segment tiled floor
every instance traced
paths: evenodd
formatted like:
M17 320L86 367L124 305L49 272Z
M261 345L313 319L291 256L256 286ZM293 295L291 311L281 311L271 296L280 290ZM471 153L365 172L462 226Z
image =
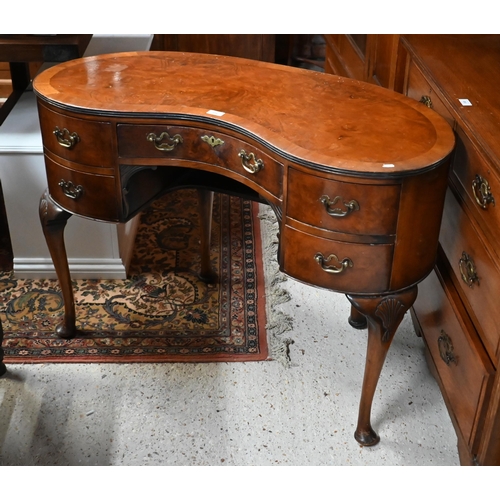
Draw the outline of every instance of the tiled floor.
M408 314L399 329L388 356L375 397L372 422L381 436L381 442L373 448L361 448L353 438L365 356L366 331L353 330L348 324L349 305L345 297L287 280L280 285L290 294L292 300L276 306L273 310L294 317L293 329L281 335L293 342L289 344L290 364L278 361L210 364L160 364L10 365L8 374L0 380L0 465L459 465L455 434L438 388L425 363L422 340L416 337Z

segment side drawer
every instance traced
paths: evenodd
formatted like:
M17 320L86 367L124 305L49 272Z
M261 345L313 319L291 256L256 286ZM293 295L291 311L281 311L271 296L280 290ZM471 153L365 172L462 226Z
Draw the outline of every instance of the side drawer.
M475 333L463 310L462 315L449 294L445 289L454 286L448 281L447 286L439 280L434 271L419 286L419 294L413 307L416 314L426 343L445 395L449 409L466 442L470 442L473 437L473 430L480 417L482 403L490 375L493 371L485 353L478 341L474 341Z
M227 169L249 179L280 199L282 193L283 165L275 160L262 150L246 142L221 133L195 127L185 127L174 125L157 124L145 125L119 124L117 128L119 156L125 158L149 158L180 159L201 162ZM247 159L243 159L243 154L247 154ZM160 149L156 147L154 137ZM252 172L258 162L259 166Z
M493 170L461 129L459 127L456 132L457 137L455 154L452 165L452 171L453 181L465 195L465 200L481 226L485 228L496 240L500 239L500 192L500 181Z
M115 160L113 133L113 128L110 122L86 120L71 117L54 112L39 103L39 110L42 134L44 146L54 154L68 160L97 167L113 167Z
M408 76L407 96L422 102L427 98L431 100L424 103L430 107L443 117L453 128L454 124L454 118L428 81L426 79L420 70L412 60L409 65Z
M118 221L120 212L116 194L115 177L107 175L91 174L77 171L63 166L45 156L46 170L50 196L56 203L69 212L94 219L113 222Z
M497 360L500 335L500 323L498 319L498 297L500 297L500 274L497 266L485 248L478 234L467 216L450 190L447 191L440 235L440 242L447 259L451 266L457 285L471 307L471 312L477 327L482 333L482 339L489 354L496 364Z
M281 244L284 252L283 271L287 274L303 282L345 293L374 293L387 291L393 253L393 245L373 245L342 242L313 236L285 225ZM335 273L325 271L322 267L341 268L343 259L349 259L352 265L346 264L341 272ZM324 262L316 260L318 253L323 256Z
M329 230L353 234L382 235L392 235L396 233L397 219L400 191L400 185L388 185L384 186L352 183L332 180L304 173L292 168L289 171L287 216L310 225Z

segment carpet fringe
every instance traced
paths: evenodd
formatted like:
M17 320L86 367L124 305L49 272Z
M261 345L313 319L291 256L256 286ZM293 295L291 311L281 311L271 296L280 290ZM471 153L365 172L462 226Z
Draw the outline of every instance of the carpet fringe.
M258 216L261 222L261 230L263 246L263 262L266 285L266 304L267 322L266 327L268 338L270 357L287 367L291 366L290 350L289 346L295 342L290 338L284 335L293 330L293 317L282 311L279 306L291 300L290 293L279 285L288 279L286 275L279 270L277 259L278 244L277 235L279 228L277 219L273 211L269 206L261 205Z

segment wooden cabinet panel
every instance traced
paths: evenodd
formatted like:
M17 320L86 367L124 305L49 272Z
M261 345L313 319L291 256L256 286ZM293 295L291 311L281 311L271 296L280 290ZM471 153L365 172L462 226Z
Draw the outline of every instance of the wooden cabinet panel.
M189 52L207 53L240 57L270 62L275 62L275 35L262 34L258 35L252 34L159 34L154 37L152 50L159 50Z
M446 396L446 401L453 419L459 427L462 437L467 443L472 444L474 427L478 425L481 414L481 404L486 392L489 378L493 370L472 326L468 320L454 304L445 291L444 285L434 272L419 286L419 298L414 307L420 323L420 327L425 333L425 340Z
M480 153L461 128L456 128L456 148L452 174L453 185L467 205L471 213L491 244L492 248L500 259L500 246L493 244L500 239L500 183L499 174L489 161Z
M500 325L497 319L498 305L498 298L500 294L500 273L495 262L481 243L480 236L474 228L470 220L460 206L452 192L448 191L445 204L442 227L440 235L440 242L454 274L457 285L469 304L468 308L482 334L483 341L490 356L496 365L497 361L497 354L500 338Z
M452 115L448 110L437 93L431 85L425 78L421 72L415 64L411 62L409 67L408 76L408 86L406 94L410 97L427 105L445 118L452 127L454 126L454 120Z
M467 374L438 368L436 373L458 434L461 461L465 464L500 465L500 373L498 369L500 338L497 301L500 294L500 251L497 244L500 233L500 217L496 208L495 194L500 191L500 158L498 144L498 97L497 82L500 35L402 35L398 74L403 74L402 92L420 101L422 95L430 95L433 109L455 127L456 145L440 236L443 253L437 268L442 280L424 281L414 306L415 318L428 345L431 362L439 367L440 355L435 346L437 328L449 322L454 344L464 346L472 341L478 357L483 357L482 363L474 362L472 353L460 355L468 360ZM486 369L492 390L484 390ZM484 383L480 398L477 392L482 378ZM448 304L441 300L446 295ZM464 105L459 99L468 99ZM475 385L474 390L466 384Z

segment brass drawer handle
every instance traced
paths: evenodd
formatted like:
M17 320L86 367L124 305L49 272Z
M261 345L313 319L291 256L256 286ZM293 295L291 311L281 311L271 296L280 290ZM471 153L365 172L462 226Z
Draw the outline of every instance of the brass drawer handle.
M444 330L441 330L441 334L438 338L438 346L441 359L445 362L448 367L451 363L457 365L458 361L454 353L454 347L451 339Z
M62 180L57 184L61 187L64 194L66 196L69 198L76 200L83 194L83 187L80 185L74 186L74 184L70 181L66 181Z
M340 196L336 196L332 201L327 195L322 195L319 200L325 207L327 212L330 216L337 217L344 217L355 211L360 210L359 204L356 200L352 200L348 202L344 202ZM344 205L348 210L344 211L340 208L332 208L336 203L341 200Z
M459 261L459 268L461 275L463 281L471 288L475 282L479 285L480 284L479 277L478 277L473 259L464 251L460 260Z
M318 253L313 257L316 261L326 273L337 274L341 273L349 267L353 268L353 263L350 258L345 258L341 262L335 254L331 254L325 259L322 253ZM339 265L339 267L325 265L331 261L331 260L335 260Z
M423 103L423 104L429 108L431 108L433 107L431 97L426 95L422 96L419 102Z
M53 132L56 138L58 143L62 146L68 149L72 149L80 140L80 138L76 132L70 133L68 129L64 128L61 130L56 126Z
M241 159L242 165L245 170L251 174L255 174L264 168L264 164L263 160L256 158L254 153L248 153L247 154L245 150L241 150L238 155Z
M488 204L495 206L495 200L491 193L491 189L489 185L488 181L478 174L477 173L472 183L472 189L474 197L477 203L481 208L486 209Z
M163 151L171 151L179 144L184 142L182 138L179 134L175 134L172 138L166 131L157 136L153 133L149 133L147 136L147 140L153 143L156 149ZM166 138L166 142L162 142L165 140Z

